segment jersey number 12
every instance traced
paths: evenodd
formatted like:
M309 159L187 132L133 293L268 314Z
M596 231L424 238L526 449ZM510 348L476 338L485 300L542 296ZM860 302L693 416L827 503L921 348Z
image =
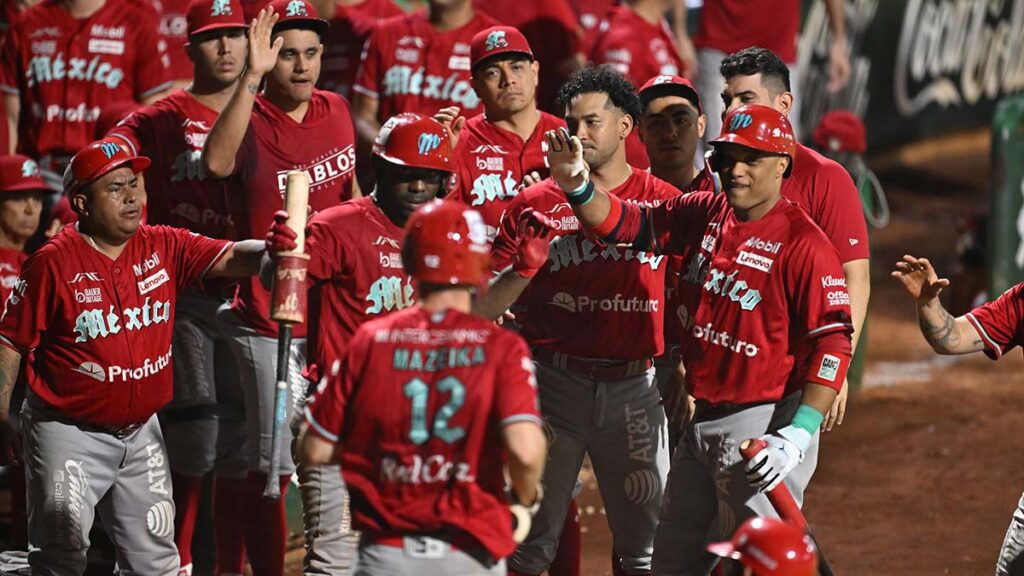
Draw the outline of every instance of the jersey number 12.
M459 410L463 406L465 398L465 387L456 377L448 376L439 381L436 386L437 390L450 393L450 400L438 410L433 419L433 435L449 444L456 442L466 434L464 430L460 425L449 429L448 422ZM424 444L431 436L427 423L428 416L427 412L430 386L421 379L416 378L406 383L403 389L404 393L411 401L411 425L409 435L410 440L416 445Z

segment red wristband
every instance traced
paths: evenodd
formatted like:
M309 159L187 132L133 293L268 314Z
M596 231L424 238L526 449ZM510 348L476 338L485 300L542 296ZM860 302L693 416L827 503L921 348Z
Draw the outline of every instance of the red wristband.
M603 222L593 228L593 232L599 237L603 239L613 232L618 225L622 216L623 209L621 200L613 194L608 194L609 204L609 211Z

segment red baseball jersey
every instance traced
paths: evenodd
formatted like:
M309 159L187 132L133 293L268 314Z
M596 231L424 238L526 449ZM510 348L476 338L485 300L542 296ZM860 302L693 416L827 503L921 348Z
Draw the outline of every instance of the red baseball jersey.
M811 218L824 232L838 252L842 263L860 259L867 259L870 255L866 222L857 188L848 172L838 163L799 143L790 178L783 179L782 195L805 210Z
M343 354L350 339L358 327L368 320L415 304L413 284L403 268L400 248L403 230L389 219L376 205L372 197L363 197L320 212L308 222L306 236L306 250L310 255L308 266L309 297L308 301L307 378L314 382L319 380Z
M550 172L546 157L547 143L543 136L547 131L566 126L564 121L545 112L540 112L540 121L526 142L518 135L487 121L483 114L475 116L467 121L453 156L456 160L455 181L452 197L460 200L480 212L487 226L488 238L493 241L502 215L508 205L517 194L525 174L535 171L546 179Z
M262 96L257 97L247 132L236 156L235 173L228 181L228 206L240 238L263 238L273 219L273 213L282 209L288 171L304 170L309 178L309 209L314 212L327 209L351 198L355 166L354 129L348 103L344 98L331 92L315 90L306 115L300 124ZM257 278L241 279L234 306L252 328L268 336L277 336L277 325L269 319L270 295ZM297 338L306 336L306 324L294 325L293 335Z
M684 261L679 255L669 255L667 262L666 285L665 346L666 352L679 347L684 330L683 321L684 314L680 315L682 303L680 299L679 286L684 269ZM707 191L720 192L721 187L717 176L706 163L704 168L681 193L686 194L701 191Z
M499 272L512 264L517 240L516 224L520 213L529 206L555 221L557 238L550 244L548 264L542 268L516 302L526 310L521 319L522 334L532 346L544 346L562 353L585 357L633 360L656 356L663 351L663 315L665 302L666 258L652 253L602 245L582 230L564 194L550 178L525 190L511 203L493 245L492 269ZM630 203L650 205L660 203L680 193L670 185L644 171L633 169L633 174L626 182L609 192Z
M695 47L713 49L729 54L751 46L758 46L775 52L785 63L795 64L802 3L798 0L715 0L705 3L700 12L698 31L693 40Z
M1024 298L1024 282L1012 287L997 299L974 309L965 316L978 333L985 347L984 353L995 360L1019 345L1024 344Z
M193 65L185 50L185 45L188 41L186 14L190 0L150 0L152 6L159 17L160 29L166 42L166 51L169 58L169 76L172 80L185 81L191 81L193 77Z
M150 6L131 0L107 0L97 12L85 19L77 20L56 0L44 0L21 14L9 30L0 53L0 91L20 95L21 105L18 148L21 153L37 158L48 154L71 155L95 139L96 124L102 107L118 101L133 100L140 101L170 87L167 70L169 63L155 13Z
M147 221L151 224L163 224L183 228L214 238L234 238L233 222L227 206L227 182L208 178L202 166L201 155L206 139L218 116L217 112L200 103L188 91L181 89L152 105L134 112L109 132L107 136L121 142L131 154L148 156L153 162L146 172L145 182L148 196L147 205Z
M499 24L492 18L478 11L466 25L444 32L437 32L429 21L425 10L416 13L392 18L379 23L368 39L354 91L379 101L378 119L383 121L399 113L408 112L433 115L442 107L459 106L464 116L471 117L480 111L480 101L470 85L470 42L477 32Z
M330 26L323 38L324 52L322 57L321 72L318 83L320 88L335 92L349 98L355 81L361 54L367 39L379 21L401 15L403 11L391 0L364 0L357 4L345 6L339 3L334 15L330 20Z
M67 226L28 259L10 296L0 326L0 342L24 355L34 354L27 366L29 387L40 399L74 421L95 426L115 427L144 422L172 398L171 344L176 298L184 286L201 278L225 253L232 243L206 238L177 228L141 225L115 261L93 248L75 226Z
M686 70L678 54L678 50L671 32L664 21L652 25L627 6L623 5L612 8L608 16L608 29L600 34L590 51L590 59L596 64L608 64L632 82L638 87L657 75L685 75Z
M2 309L2 303L6 302L8 296L14 287L19 276L23 265L28 256L23 251L6 248L0 248L0 309Z
M594 42L603 31L607 30L608 24L607 16L611 8L616 4L616 0L572 0L571 4L583 31L583 39L581 48L585 54L589 54Z
M510 555L515 548L504 489L502 426L526 420L540 425L532 361L522 338L481 318L451 310L432 314L417 306L364 324L355 335L338 368L305 409L310 430L322 438L342 445L341 467L350 493L353 527L368 533L406 534L443 532L468 535L497 559Z
M786 394L803 388L816 353L833 353L817 375L838 390L843 381L838 374L840 355L850 356L851 313L846 283L837 253L821 231L801 208L782 198L766 216L748 223L737 220L724 194L701 192L681 195L660 206L648 209L649 237L641 235L639 208L625 204L624 211L635 213L615 236L626 241L637 238L662 253L681 254L686 264L680 284L680 315L685 331L681 352L687 371L687 390L693 397L713 403L748 403L777 401ZM830 335L842 335L837 343Z
M474 6L505 25L515 27L523 34L540 66L537 90L537 103L541 109L561 114L557 101L557 91L568 77L562 70L564 61L582 52L582 30L568 0L535 0L500 2L492 0L474 0Z

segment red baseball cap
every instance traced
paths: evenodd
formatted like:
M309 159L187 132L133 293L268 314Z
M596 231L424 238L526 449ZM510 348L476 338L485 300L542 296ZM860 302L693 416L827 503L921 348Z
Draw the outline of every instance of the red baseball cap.
M26 156L18 154L0 156L0 195L7 192L33 191L34 190L49 191L49 188L42 179L38 164L32 159Z
M521 32L516 28L508 26L494 26L476 33L471 40L471 69L475 69L484 60L499 55L512 53L524 55L532 61L534 56L529 44Z
M861 154L865 152L867 147L865 126L863 122L858 116L847 110L833 110L824 115L815 129L812 136L815 143L818 147L834 152L844 152L856 154Z
M682 97L691 102L697 110L699 114L703 114L698 92L690 80L679 76L671 75L658 75L648 80L640 89L638 95L644 110L652 100L665 96L673 95Z
M789 156L790 162L784 175L789 176L792 170L796 152L796 140L790 123L785 115L768 106L748 104L738 107L724 117L721 136L709 143L715 147L722 144L733 144L772 154Z
M63 183L65 194L69 196L78 190L106 174L128 163L134 174L144 171L151 163L149 158L141 156L132 156L115 141L110 139L101 139L90 144L83 148L74 156L64 172Z
M277 33L291 29L307 29L312 30L322 36L327 30L330 24L325 20L320 18L314 6L307 0L275 0L267 5L280 16L273 29L273 33Z
M212 30L228 28L247 28L243 9L239 0L192 0L189 4L186 17L187 23L187 33L190 38L198 34Z

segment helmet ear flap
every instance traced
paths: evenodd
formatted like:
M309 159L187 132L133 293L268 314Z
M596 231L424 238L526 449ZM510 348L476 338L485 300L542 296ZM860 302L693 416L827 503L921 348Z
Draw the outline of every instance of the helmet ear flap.
M720 171L720 156L716 148L712 147L711 151L707 154L706 158L706 162L710 167L712 171L716 173Z

